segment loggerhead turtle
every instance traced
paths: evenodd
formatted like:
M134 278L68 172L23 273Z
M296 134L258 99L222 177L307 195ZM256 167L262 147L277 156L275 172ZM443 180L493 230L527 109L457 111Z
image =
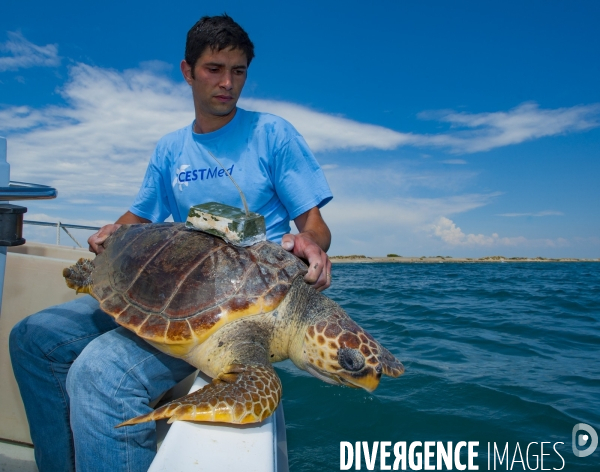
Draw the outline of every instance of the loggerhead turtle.
M63 271L68 287L93 295L100 303L100 307L121 325L133 331L161 351L185 360L214 379L205 387L153 411L125 422L121 426L161 419L243 423L260 422L274 412L281 398L281 383L271 363L290 358L296 366L326 382L373 390L377 387L382 373L395 378L405 372L402 364L351 319L339 305L316 291L302 280L308 268L302 261L274 243L263 242L247 248L233 246L214 236L185 228L184 224L164 223L157 224L123 225L105 243L106 249L92 261L83 259Z

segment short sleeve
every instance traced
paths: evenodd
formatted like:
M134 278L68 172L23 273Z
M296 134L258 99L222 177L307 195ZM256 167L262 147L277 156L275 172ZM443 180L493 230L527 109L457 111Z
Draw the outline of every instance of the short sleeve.
M290 219L292 220L314 207L322 207L332 199L332 194L323 172L316 159L305 141L300 135L296 135L275 153L273 167L275 188L279 198L288 212Z
M154 223L158 222L162 222L171 214L168 196L159 166L158 155L158 148L156 149L150 161L140 189L129 211L140 217L145 218Z

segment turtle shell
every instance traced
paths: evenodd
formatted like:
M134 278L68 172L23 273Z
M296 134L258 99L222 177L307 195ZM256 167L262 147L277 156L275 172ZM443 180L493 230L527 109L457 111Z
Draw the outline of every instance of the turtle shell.
M95 260L92 275L92 295L99 300L102 309L115 318L118 323L153 343L185 346L200 343L225 324L241 317L272 311L283 300L295 278L306 273L307 268L304 263L275 243L264 242L245 248L234 246L215 236L186 228L183 223L123 225L107 241L106 248Z

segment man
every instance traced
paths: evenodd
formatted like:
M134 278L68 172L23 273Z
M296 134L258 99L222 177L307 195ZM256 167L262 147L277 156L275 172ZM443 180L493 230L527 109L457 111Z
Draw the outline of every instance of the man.
M196 120L189 126L166 136L160 140L151 159L141 188L131 208L113 224L105 226L88 239L91 252L100 253L104 241L122 224L140 224L163 221L171 214L176 222L185 220L190 205L214 201L240 207L239 194L212 156L218 157L244 191L251 210L265 215L268 239L281 242L283 247L309 262L309 270L305 279L320 291L330 285L330 263L325 252L330 245L330 233L318 210L332 198L322 172L303 139L289 123L276 116L240 110L236 105L245 82L248 67L254 55L252 43L243 29L227 16L204 17L189 31L181 70L192 91ZM35 314L16 325L11 334L10 347L14 370L25 406L35 449L36 461L41 472L54 471L146 471L156 452L155 428L152 422L115 430L115 424L150 411L149 402L194 371L185 361L161 353L102 313L93 297L86 296ZM294 220L300 234L288 235L290 218Z

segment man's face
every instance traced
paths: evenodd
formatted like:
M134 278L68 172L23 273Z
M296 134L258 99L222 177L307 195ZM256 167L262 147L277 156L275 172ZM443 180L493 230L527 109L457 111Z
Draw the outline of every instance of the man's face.
M220 51L213 51L208 47L197 61L194 68L194 73L192 77L191 68L184 60L181 67L184 76L192 90L196 112L208 117L213 116L225 116L231 113L235 108L246 79L248 62L245 54L239 49L226 48Z

